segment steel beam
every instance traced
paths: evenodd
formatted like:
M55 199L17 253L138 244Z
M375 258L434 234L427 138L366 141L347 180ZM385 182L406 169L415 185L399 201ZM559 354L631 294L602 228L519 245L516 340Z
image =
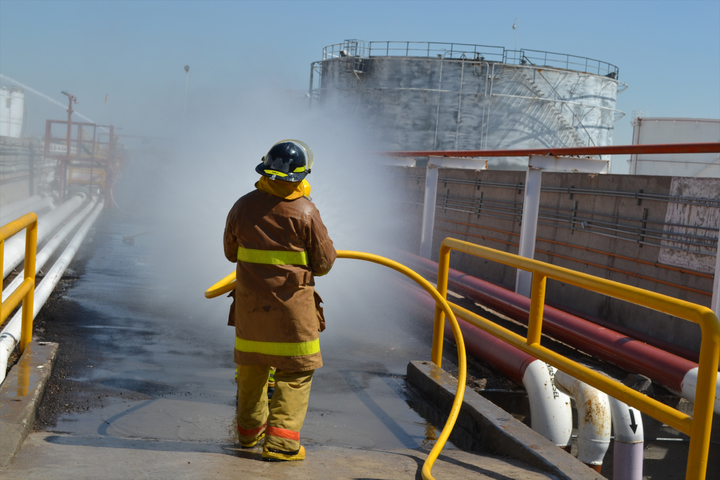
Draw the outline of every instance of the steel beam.
M437 194L438 172L439 168L469 169L474 170L483 170L487 168L487 162L482 160L465 158L430 156L428 160L426 171L426 181L424 198L421 237L420 256L431 260L433 234ZM412 165L407 166L414 166L414 160Z
M433 236L437 191L438 167L429 162L426 169L426 180L423 207L423 213L421 237L420 256L431 260L432 248L432 240Z
M712 293L711 308L717 317L720 318L720 237L718 243L716 254L716 260L714 277Z
M532 155L529 160L529 164L526 176L525 190L518 255L527 258L533 259L537 234L537 224L539 213L540 196L543 171L554 172L572 172L593 174L602 173L607 173L609 162L605 160L589 159L580 159L539 155ZM530 299L532 283L532 273L517 268L515 292Z

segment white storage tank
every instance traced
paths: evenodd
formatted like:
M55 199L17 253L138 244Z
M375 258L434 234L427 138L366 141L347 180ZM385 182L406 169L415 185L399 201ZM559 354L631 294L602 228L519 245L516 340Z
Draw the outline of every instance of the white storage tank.
M646 118L638 117L633 119L633 144L659 144L720 142L720 119L667 118ZM654 175L692 177L703 177L720 178L720 153L705 153L703 154L648 154L632 155L630 159L630 174L639 175Z
M384 143L383 148L390 150L456 150L511 149L611 145L615 120L625 114L616 110L616 95L627 86L618 81L618 68L608 63L583 57L530 50L513 51L489 46L420 42L369 42L347 39L344 43L324 47L322 61L315 62L311 70L310 102L350 111L359 115Z
M22 138L24 131L26 107L24 90L18 88L10 87L0 86L0 136L15 138Z

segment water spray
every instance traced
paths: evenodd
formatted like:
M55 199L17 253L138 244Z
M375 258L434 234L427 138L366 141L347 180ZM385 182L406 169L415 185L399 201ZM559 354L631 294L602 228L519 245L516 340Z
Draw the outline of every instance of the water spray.
M39 96L60 107L66 109L65 105L49 96L42 93L24 84L5 75L0 74L0 78L18 85L25 90ZM96 122L76 111L74 111L75 114L91 123L96 123Z

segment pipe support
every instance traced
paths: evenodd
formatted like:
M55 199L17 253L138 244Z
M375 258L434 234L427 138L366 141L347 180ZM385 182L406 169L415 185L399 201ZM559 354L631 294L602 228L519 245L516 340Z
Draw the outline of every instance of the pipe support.
M614 434L613 475L613 480L643 480L644 441L644 433L641 412L612 397L608 397L610 404Z
M578 380L563 372L558 370L555 375L555 383L559 389L575 399L578 413L578 459L587 465L596 466L602 466L604 456L609 447L611 432L611 415L608 396L604 393Z
M538 359L528 365L522 377L522 382L528 394L531 416L531 428L563 449L571 445L572 427L572 413L570 397L556 388L554 378L557 370ZM521 351L517 350L517 352L524 355Z

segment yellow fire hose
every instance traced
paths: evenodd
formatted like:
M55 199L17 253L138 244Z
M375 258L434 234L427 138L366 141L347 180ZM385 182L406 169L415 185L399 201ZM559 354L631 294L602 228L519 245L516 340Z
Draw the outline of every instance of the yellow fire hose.
M425 289L441 307L449 321L456 341L458 353L458 381L456 393L448 419L436 443L430 452L422 468L422 479L427 480L434 480L431 474L432 467L447 441L457 419L462 403L466 381L466 356L464 344L461 332L455 316L447 302L433 286L421 276L407 267L397 262L377 255L354 251L337 250L338 258L345 258L363 260L389 267L409 277ZM206 298L214 298L235 289L235 271L209 288L205 293Z

